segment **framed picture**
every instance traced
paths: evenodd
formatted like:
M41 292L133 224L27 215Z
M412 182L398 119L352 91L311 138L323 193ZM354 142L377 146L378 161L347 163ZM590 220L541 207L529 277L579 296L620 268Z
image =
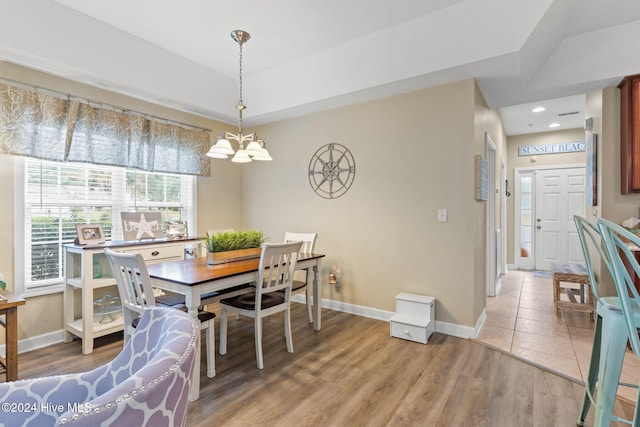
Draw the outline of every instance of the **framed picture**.
M94 224L76 224L76 226L78 237L78 243L81 245L102 243L105 242L102 226L101 224L96 223Z
M175 239L184 238L188 236L188 230L186 221L168 221L166 224L166 237L170 239Z
M475 158L476 192L476 200L480 201L484 201L488 200L488 161L484 157L480 155L476 155Z

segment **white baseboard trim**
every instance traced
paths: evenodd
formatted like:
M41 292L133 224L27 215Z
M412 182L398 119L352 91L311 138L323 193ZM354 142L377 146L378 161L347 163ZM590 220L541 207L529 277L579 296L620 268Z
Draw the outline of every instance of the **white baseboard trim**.
M18 341L18 353L23 353L45 347L62 342L64 339L64 330L59 330L36 336L24 339ZM2 344L0 347L0 352L6 356L6 344Z
M388 322L395 312L393 312L331 300L322 299L322 307L332 310L360 316ZM441 333L461 338L467 339L476 337L486 318L486 307L482 313L475 327L472 327L436 320L435 325L435 331ZM304 304L306 300L304 294L297 294L292 297L292 301Z
M393 312L331 300L323 299L323 308L383 321L389 322L391 317L396 313ZM435 331L441 333L462 338L476 338L486 318L486 307L477 322L475 328L442 321L435 321ZM58 330L18 341L18 353L23 353L63 342L64 338L64 330ZM292 301L304 304L305 300L304 294L297 294L292 297ZM0 354L6 354L6 344L0 345Z
M496 283L495 290L495 294L498 295L502 286L502 283L501 278L498 278L497 282Z
M482 328L483 327L487 317L487 310L485 306L482 311L476 323L475 328L474 335L475 336L469 337L474 339L477 338Z

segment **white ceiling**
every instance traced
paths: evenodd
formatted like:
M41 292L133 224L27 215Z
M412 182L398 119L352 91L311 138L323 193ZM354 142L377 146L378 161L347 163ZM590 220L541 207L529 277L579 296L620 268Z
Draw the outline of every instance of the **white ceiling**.
M390 0L245 0L238 2L215 0L19 0L0 0L3 19L0 28L0 59L230 123L235 123L238 94L238 45L228 36L234 28L249 31L253 38L243 46L243 98L248 107L244 115L246 126L255 125L467 78L475 77L490 107L500 109L508 135L549 130L549 120L560 122L560 129L584 126L584 93L619 83L623 76L640 72L640 53L636 45L640 37L640 2L634 0L405 0L396 3ZM531 106L545 103L547 114L532 115ZM557 114L579 111L571 116Z

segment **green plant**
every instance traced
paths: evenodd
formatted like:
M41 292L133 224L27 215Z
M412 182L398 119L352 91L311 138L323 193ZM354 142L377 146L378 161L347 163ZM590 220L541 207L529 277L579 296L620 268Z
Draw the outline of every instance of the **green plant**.
M6 283L2 274L0 274L0 289L5 290L6 288Z
M212 253L261 247L262 244L266 239L261 231L248 230L246 231L221 232L208 236L202 239L206 247L208 252Z

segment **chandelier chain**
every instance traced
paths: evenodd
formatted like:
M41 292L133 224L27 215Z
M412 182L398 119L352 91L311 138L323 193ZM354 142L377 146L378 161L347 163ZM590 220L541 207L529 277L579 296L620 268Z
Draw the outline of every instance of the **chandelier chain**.
M243 87L242 70L243 72L242 63L243 56L242 45L244 43L239 43L239 102L238 106L239 108L243 108L244 107L243 100L243 96L242 85Z

